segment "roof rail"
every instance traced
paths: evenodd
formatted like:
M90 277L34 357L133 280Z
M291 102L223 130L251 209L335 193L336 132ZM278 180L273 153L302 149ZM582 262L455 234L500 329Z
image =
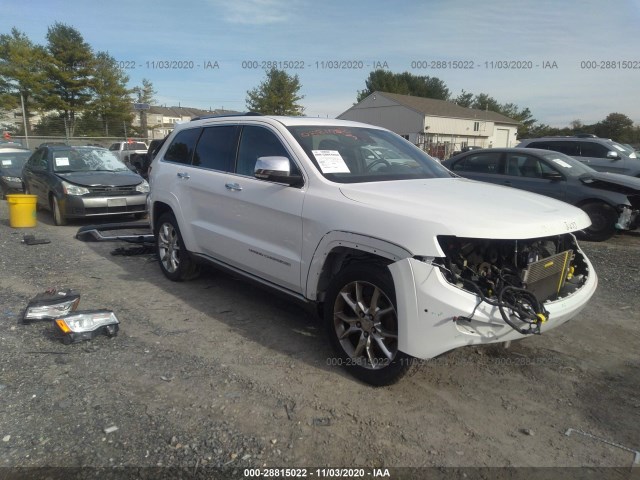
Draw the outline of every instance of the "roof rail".
M198 116L191 119L191 121L214 118L232 117L241 116L262 116L262 114L255 112L238 112L240 113L224 114L215 114Z

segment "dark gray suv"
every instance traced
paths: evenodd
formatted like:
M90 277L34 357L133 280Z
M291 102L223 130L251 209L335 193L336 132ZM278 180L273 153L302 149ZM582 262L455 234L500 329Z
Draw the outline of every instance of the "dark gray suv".
M636 177L640 177L640 161L635 152L627 147L609 139L594 137L546 137L522 140L516 148L534 148L561 152L578 160L597 171L617 173Z

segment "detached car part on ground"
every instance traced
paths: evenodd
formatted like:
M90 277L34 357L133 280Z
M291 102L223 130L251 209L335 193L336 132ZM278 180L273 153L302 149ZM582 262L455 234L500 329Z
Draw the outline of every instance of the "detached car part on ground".
M457 347L515 340L555 328L580 313L597 288L597 276L572 234L591 225L587 214L569 204L527 192L460 179L416 147L387 130L353 122L331 120L241 115L233 117L206 118L177 126L152 163L150 205L152 227L157 240L157 253L162 272L173 281L195 278L203 261L317 307L323 315L329 337L337 355L333 364L342 365L358 378L375 386L396 382L413 364L414 357L427 360Z
M104 148L94 147L45 146L37 149L31 156L23 168L22 177L25 193L36 195L38 206L51 210L53 220L56 225L65 225L68 218L83 218L87 217L132 214L138 218L145 217L147 210L147 195L149 191L149 185L141 176L131 171L110 152Z
M471 179L504 185L533 192L565 201L584 210L590 216L591 226L580 233L586 240L599 241L608 240L617 230L632 230L637 228L640 220L640 179L624 175L597 171L577 160L559 152L529 148L496 148L461 154L444 162L445 166L457 174Z
M119 321L114 312L104 309L79 311L77 308L80 301L80 293L69 289L65 290L50 289L37 295L30 300L23 313L23 323L27 324L36 321L47 320L53 322L61 336L63 343L69 344L92 339L99 335L116 336L119 329Z

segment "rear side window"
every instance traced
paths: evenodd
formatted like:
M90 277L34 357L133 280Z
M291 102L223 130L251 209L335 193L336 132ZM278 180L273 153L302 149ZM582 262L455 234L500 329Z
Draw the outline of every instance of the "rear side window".
M563 141L540 141L538 142L533 142L527 145L528 148L537 148L542 149L551 150L563 153L570 156L580 156L579 146L579 142Z
M499 168L499 163L501 154L497 152L488 152L485 153L470 155L461 161L457 162L453 167L453 171L460 171L478 173L486 173L495 174L500 173Z
M176 134L165 154L164 159L165 161L183 164L190 164L195 150L195 146L200 135L201 129L199 128L194 128L185 130L184 130Z
M204 128L197 145L193 159L193 165L205 168L210 169L228 172L232 171L235 158L237 139L239 128L238 126L216 126L212 127Z

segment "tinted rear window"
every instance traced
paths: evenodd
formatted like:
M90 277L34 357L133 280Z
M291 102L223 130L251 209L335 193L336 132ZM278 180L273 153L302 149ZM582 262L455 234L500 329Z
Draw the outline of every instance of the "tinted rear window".
M190 164L195 150L195 146L200 135L201 129L198 128L184 130L177 133L168 148L164 156L165 161L183 164Z

